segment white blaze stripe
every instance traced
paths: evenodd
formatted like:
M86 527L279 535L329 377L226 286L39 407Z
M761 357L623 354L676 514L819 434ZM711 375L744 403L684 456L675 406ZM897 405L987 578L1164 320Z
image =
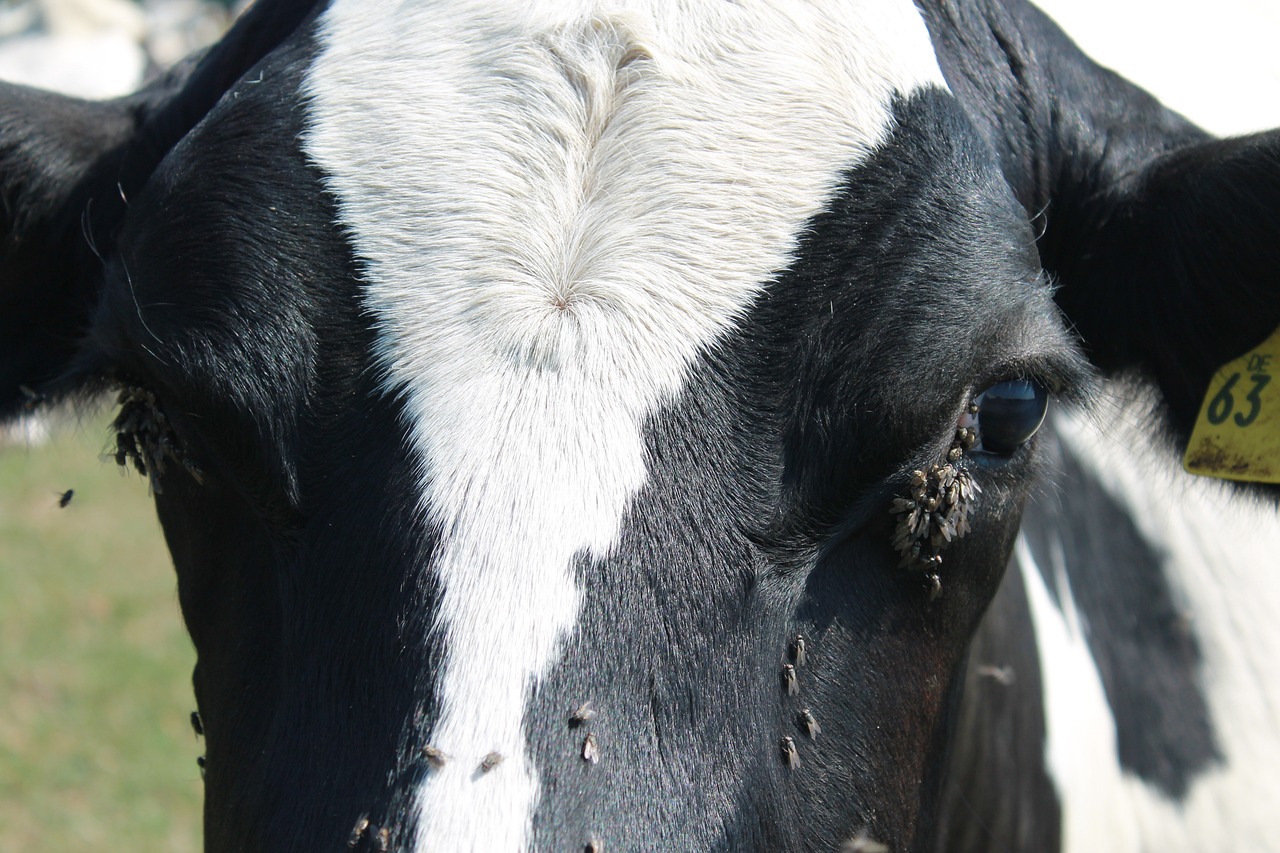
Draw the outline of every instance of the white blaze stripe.
M389 0L335 0L322 23L322 50L309 75L308 153L325 172L362 265L389 392L403 395L421 468L423 513L443 532L436 559L442 594L434 628L443 636L447 658L437 683L442 709L430 742L454 758L419 791L419 849L505 851L527 848L539 792L537 769L527 752L523 715L531 690L555 662L581 607L572 565L575 555L607 555L628 505L646 478L642 424L677 394L692 360L732 326L776 270L786 267L801 227L825 204L843 170L865 158L887 135L891 93L943 83L922 22L910 0L757 3L581 2L408 3ZM483 756L496 749L507 761L487 775L475 773Z

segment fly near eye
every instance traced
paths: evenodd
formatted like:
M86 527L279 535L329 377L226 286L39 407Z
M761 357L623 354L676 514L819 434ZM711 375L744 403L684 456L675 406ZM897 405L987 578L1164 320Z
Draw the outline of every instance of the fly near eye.
M973 403L978 410L963 420L976 424L978 443L976 449L999 455L1011 455L1035 434L1043 422L1047 412L1048 394L1045 388L1035 380L1015 379L996 383L974 398Z

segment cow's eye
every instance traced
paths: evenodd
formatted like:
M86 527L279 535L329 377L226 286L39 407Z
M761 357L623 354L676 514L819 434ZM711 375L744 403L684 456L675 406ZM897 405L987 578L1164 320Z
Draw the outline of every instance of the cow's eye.
M1015 379L995 383L973 399L978 411L972 417L976 421L977 441L976 449L998 455L1010 455L1029 440L1043 423L1047 411L1048 397L1046 389L1035 380Z

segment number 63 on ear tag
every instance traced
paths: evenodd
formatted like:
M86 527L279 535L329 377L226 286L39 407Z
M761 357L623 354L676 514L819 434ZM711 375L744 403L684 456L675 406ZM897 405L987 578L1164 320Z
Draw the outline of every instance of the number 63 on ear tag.
M1210 383L1184 457L1184 469L1194 474L1241 481L1280 483L1280 328L1259 346L1220 368Z

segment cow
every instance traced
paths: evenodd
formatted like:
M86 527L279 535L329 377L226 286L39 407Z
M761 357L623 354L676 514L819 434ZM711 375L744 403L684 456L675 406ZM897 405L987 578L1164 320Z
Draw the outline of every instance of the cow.
M12 85L0 88L0 415L110 392L118 400L116 460L147 476L177 573L180 606L199 657L193 679L205 752L207 851L441 850L1006 851L1274 849L1280 709L1275 487L1199 481L1177 467L1216 371L1280 327L1276 237L1280 230L1280 133L1216 139L1084 56L1047 16L1022 0L593 2L258 0L221 41L121 99L93 103Z

